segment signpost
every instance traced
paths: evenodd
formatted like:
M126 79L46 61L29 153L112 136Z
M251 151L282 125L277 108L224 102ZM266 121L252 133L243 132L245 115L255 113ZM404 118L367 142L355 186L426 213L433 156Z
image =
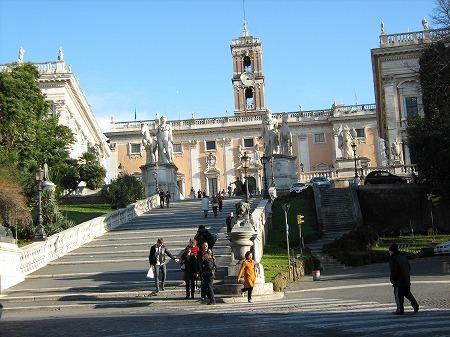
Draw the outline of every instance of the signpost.
M290 261L289 242L289 232L288 217L288 213L290 206L290 204L286 203L287 204L283 204L282 207L284 211L285 215L286 236L287 246L288 262L289 278L291 281L291 274Z
M302 225L304 222L304 216L300 214L298 214L297 217L297 223L299 226L299 244L301 252L301 256L303 254L302 250L304 246L304 243L302 235Z

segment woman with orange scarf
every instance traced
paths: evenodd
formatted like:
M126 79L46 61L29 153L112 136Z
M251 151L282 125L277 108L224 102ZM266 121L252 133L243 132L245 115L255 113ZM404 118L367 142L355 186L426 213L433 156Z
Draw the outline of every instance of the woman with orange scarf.
M244 275L244 287L241 291L243 297L244 296L244 292L248 292L248 302L253 304L252 295L253 288L255 285L256 277L255 266L255 262L252 258L252 254L249 250L245 255L245 260L243 261L237 277L238 284L240 279Z

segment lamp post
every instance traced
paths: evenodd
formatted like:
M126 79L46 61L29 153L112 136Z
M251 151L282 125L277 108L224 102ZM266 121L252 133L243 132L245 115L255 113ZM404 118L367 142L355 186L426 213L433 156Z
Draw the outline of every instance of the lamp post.
M266 165L268 161L268 157L266 157L265 155L261 157L261 162L263 166L263 172L264 178L263 176L264 182L264 187L263 198L265 199L269 199L270 197L269 192L268 194L267 178L266 169Z
M247 152L244 152L243 156L241 157L241 161L243 169L244 169L245 187L245 202L248 202L249 200L248 182L247 175L247 170L249 167L249 161L250 157L247 154Z
M355 182L358 177L357 166L356 150L357 146L354 141L351 146L353 150L354 158L354 163L355 177L354 175L355 180Z
M289 232L288 215L290 204L288 203L283 203L282 206L283 209L285 214L285 222L286 234L287 250L288 262L289 280L291 280L291 274L290 257L290 253L289 236Z
M43 225L42 208L41 196L42 190L42 183L44 179L44 171L40 165L39 165L36 170L35 175L35 179L37 183L38 189L37 212L37 216L36 227L37 227L35 235L35 240L40 241L46 240L47 236Z

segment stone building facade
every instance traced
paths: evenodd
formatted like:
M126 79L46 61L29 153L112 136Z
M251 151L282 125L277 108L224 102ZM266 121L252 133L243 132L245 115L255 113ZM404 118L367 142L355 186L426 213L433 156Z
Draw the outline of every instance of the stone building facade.
M418 115L423 117L423 109L419 75L419 61L422 51L428 44L450 34L449 29L430 29L427 21L423 18L422 23L423 27L422 31L392 34L386 34L383 23L381 24L380 43L379 47L371 50L374 83L377 112L378 133L385 142L386 156L388 164L393 165L401 164L412 165L407 139L407 119Z
M247 172L250 192L258 192L263 189L263 167L260 160L264 153L264 145L261 137L263 116L267 110L264 98L264 88L265 78L263 74L262 47L260 39L249 35L246 23L244 23L243 35L231 42L232 70L231 82L234 93L235 106L234 117L222 116L198 119L168 121L173 130L174 148L174 162L178 169L178 185L181 193L187 197L192 187L195 191L204 190L209 194L225 189L238 178L244 179L244 171L240 159L245 151L250 157L250 166ZM313 176L324 175L333 179L339 179L339 172L335 169L337 160L342 157L339 145L339 130L348 127L354 132L354 141L357 145L357 156L366 158L369 166L378 168L381 159L378 154L379 142L375 104L344 106L335 104L324 110L286 112L288 116L288 124L293 134L292 153L296 158L297 177L299 181L309 181ZM141 128L143 124L148 124L150 130L155 129L155 120L112 122L110 130L104 134L110 139L114 175L118 175L118 167L130 174L140 175L140 166L146 163L146 155L142 142ZM277 112L272 114L281 126L283 112Z

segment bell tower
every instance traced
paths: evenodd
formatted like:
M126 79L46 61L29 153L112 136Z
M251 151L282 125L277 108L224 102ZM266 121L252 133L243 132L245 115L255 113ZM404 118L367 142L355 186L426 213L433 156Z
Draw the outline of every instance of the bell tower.
M262 70L262 46L259 38L249 35L248 30L247 23L244 19L243 26L242 36L232 41L230 46L231 50L233 65L233 72L232 83L234 92L235 110L235 115L260 114L266 111L264 100L264 83L265 79Z

